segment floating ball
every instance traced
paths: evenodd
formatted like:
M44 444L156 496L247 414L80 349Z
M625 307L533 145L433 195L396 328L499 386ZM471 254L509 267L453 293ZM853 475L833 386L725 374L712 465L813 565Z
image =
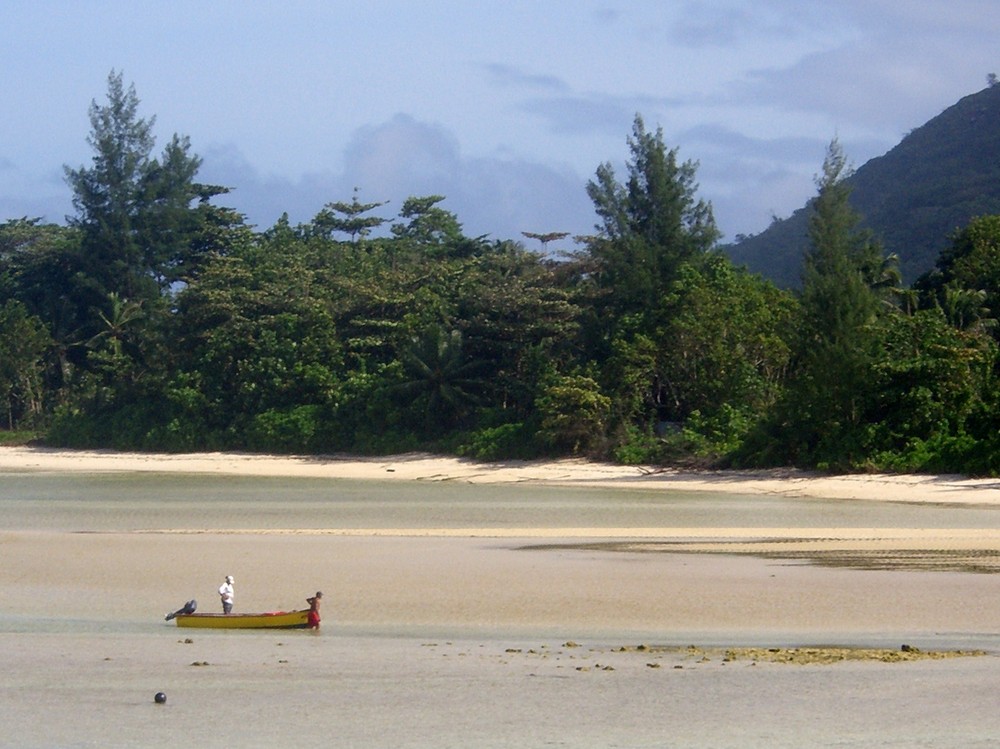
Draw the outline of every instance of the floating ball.
M166 703L167 698L164 692L158 692L154 697L154 701L158 704L162 704Z

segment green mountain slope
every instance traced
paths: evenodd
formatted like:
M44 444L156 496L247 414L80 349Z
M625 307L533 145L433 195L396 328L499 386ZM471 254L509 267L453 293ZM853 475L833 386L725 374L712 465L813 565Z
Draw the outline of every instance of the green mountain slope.
M941 250L948 245L951 234L977 216L1000 213L1000 86L995 85L966 97L908 135L891 151L864 164L850 178L852 206L862 215L863 224L874 231L886 250L898 254L905 282L910 283L933 266ZM808 205L759 234L722 249L734 260L788 288L799 285L802 257L808 245L807 230L809 211Z

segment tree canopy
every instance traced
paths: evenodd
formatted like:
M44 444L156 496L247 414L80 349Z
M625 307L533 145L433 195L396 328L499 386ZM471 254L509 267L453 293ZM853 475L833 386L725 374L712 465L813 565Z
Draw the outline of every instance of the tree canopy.
M910 288L904 288L895 259L863 225L850 203L849 167L837 141L830 144L810 207L808 242L799 292L784 291L721 255L711 205L698 196L697 167L635 116L622 180L609 162L600 165L586 188L597 216L596 231L574 252L549 256L546 244L567 239L566 231L522 231L541 253L512 240L468 235L439 194L409 196L392 217L387 201L331 198L308 223L293 225L286 217L259 231L222 203L229 188L198 183L199 159L186 137L175 134L155 157L154 117L143 118L135 89L112 71L105 102L90 106L92 162L65 172L76 213L62 226L22 216L0 226L0 429L29 431L53 445L159 450L231 449L307 453L437 450L484 459L576 454L636 463L718 465L796 465L839 470L951 470L993 474L1000 471L1000 400L997 387L1000 286L1000 216L983 215L942 240L937 266Z

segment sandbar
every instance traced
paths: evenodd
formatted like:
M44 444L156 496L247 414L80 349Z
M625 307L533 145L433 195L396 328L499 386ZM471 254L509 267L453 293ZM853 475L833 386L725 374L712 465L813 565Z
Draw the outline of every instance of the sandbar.
M138 580L168 606L218 586L217 576L239 568L242 580L253 582L240 601L256 610L297 605L288 590L309 594L322 582L336 590L342 620L360 628L406 625L550 629L565 625L591 631L822 630L849 632L990 630L995 622L993 574L1000 570L1000 520L977 527L743 527L721 513L715 526L577 527L571 521L544 527L277 527L261 527L248 517L244 527L164 527L82 535L16 531L5 534L6 574L0 574L0 587L15 610L30 616L46 606L36 593L47 583L65 591L65 605L82 613L96 596L106 600L121 617L143 617L150 602L128 594ZM208 453L178 455L0 447L0 475L22 472L95 473L171 473L481 484L524 484L740 494L744 497L808 497L936 505L961 518L966 508L1000 508L1000 481L953 476L823 475L795 471L687 472L575 460L487 463L417 453L376 458Z

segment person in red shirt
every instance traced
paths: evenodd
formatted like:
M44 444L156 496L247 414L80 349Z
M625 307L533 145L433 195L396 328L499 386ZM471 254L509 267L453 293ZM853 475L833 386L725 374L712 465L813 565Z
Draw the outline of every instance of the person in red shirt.
M309 629L315 629L319 628L321 619L320 616L320 605L322 597L322 592L317 591L314 597L306 599L310 607L307 620Z

